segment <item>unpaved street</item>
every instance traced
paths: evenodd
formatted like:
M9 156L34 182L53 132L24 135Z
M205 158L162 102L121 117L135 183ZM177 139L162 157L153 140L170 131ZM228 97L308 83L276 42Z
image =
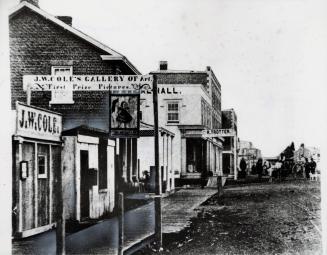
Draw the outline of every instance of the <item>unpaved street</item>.
M216 196L211 197L208 201L198 208L198 217L192 219L191 225L178 234L164 234L164 249L163 254L285 254L321 254L320 192L320 182L301 181L287 181L282 183L250 184L245 186L225 187L224 199L222 204L218 204ZM150 249L145 249L140 254L156 253Z

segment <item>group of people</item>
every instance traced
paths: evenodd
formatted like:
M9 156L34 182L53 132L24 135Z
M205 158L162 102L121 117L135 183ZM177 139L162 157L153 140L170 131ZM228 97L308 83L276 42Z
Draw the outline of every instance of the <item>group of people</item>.
M280 159L272 166L270 162L268 161L263 162L262 158L259 158L256 163L252 165L251 169L251 173L253 174L257 174L259 179L264 175L269 175L272 179L272 177L277 178L281 180L286 178L288 175L292 173L292 162L287 161L284 157ZM305 176L308 180L310 177L310 173L315 175L316 169L316 163L312 157L310 163L308 159L309 158L305 158L304 169L305 173ZM240 162L240 167L239 178L245 178L246 174L247 164L244 158L242 158Z
M271 167L270 163L266 161L264 164L262 158L259 158L256 164L253 164L251 170L252 174L258 174L258 176L259 180L262 176L263 175L268 174ZM240 167L239 178L245 178L246 176L246 175L247 164L244 158L242 158L240 162Z
M305 171L305 175L308 180L310 177L310 173L313 174L315 174L316 168L316 163L313 159L312 157L310 162L309 163L308 158L305 158L305 166L304 164Z

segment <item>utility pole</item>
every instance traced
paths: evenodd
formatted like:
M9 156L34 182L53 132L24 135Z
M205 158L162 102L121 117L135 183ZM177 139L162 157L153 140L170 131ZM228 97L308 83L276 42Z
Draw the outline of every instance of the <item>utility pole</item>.
M154 120L154 141L155 163L155 173L156 171L155 180L155 233L157 244L157 248L159 251L162 247L162 224L161 201L161 195L162 191L161 184L161 172L159 166L159 138L158 115L158 103L157 76L153 74L153 98Z

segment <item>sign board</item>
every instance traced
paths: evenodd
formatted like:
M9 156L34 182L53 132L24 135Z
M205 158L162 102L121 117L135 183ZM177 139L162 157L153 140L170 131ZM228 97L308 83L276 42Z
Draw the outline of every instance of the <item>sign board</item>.
M60 141L61 134L62 130L62 115L36 107L30 106L17 102L16 107L16 115L17 119L16 124L16 135L40 139L56 141Z
M110 104L110 108L109 129L111 137L139 137L139 123L140 95L122 94L111 94L109 98Z
M24 90L41 91L109 91L114 94L139 94L141 89L147 90L152 89L153 77L152 75L23 75L23 86Z
M203 130L202 135L204 137L224 137L233 136L235 135L235 131L232 129L213 129L211 130Z

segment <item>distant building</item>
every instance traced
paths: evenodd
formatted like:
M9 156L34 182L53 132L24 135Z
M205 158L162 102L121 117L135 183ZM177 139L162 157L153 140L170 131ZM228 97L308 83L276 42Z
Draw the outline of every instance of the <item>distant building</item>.
M256 164L257 160L262 157L261 152L261 150L254 147L252 142L240 140L239 144L238 159L238 167L239 167L241 159L244 158L247 164L247 172L250 173L252 166Z
M172 171L176 178L180 178L182 183L196 181L200 179L202 175L212 174L217 175L222 171L222 138L218 137L204 137L203 132L207 130L217 129L221 129L221 87L212 69L208 66L205 71L187 71L169 70L167 62L161 60L159 70L149 73L157 75L158 79L158 97L159 119L159 126L163 127L174 134L172 159ZM141 107L142 121L146 123L153 124L153 118L152 95L151 91L145 91L141 96Z
M223 174L237 179L237 175L238 151L237 153L238 145L237 116L234 109L227 109L222 111L222 129L227 130L223 136L224 140L223 145Z
M315 147L307 147L303 145L304 146L300 146L299 149L294 152L294 160L295 162L299 161L303 161L306 157L309 161L312 157L316 163L320 161L320 149Z

